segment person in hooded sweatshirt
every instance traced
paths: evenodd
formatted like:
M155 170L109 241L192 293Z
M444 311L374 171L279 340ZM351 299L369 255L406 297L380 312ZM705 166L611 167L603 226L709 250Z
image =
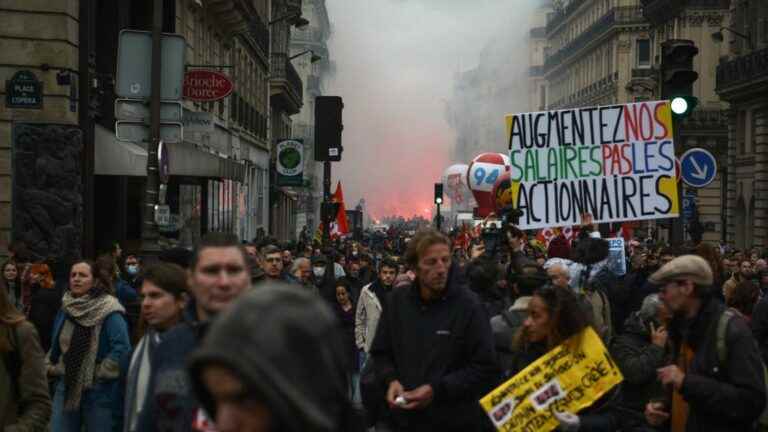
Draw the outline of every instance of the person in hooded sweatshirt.
M193 355L189 364L189 373L196 396L212 419L212 425L217 432L357 432L363 430L361 422L352 408L348 395L347 367L338 322L326 302L306 291L271 281L264 288L248 293L232 308L213 324L201 346Z

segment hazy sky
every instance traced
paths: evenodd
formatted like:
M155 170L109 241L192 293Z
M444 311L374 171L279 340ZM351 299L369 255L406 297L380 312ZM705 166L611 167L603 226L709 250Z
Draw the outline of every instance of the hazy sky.
M344 102L343 162L334 164L334 180L342 180L347 208L353 208L360 198L366 199L370 213L376 218L396 213L407 217L415 214L428 215L432 208L433 186L449 163L455 134L445 121L445 102L450 99L456 73L477 66L479 52L492 37L508 33L510 28L526 33L533 0L326 0L333 33L329 42L330 59L336 64L336 75L326 83L326 94L343 96ZM527 62L527 51L510 53L504 61ZM503 112L497 120L502 124Z

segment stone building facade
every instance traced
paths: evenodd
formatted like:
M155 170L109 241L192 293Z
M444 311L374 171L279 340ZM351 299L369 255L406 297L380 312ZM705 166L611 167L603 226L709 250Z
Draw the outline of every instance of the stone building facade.
M328 40L331 34L331 29L325 0L302 0L302 15L309 20L309 25L293 31L290 44L291 56L299 55L293 62L304 84L304 92L303 105L299 114L293 117L293 136L304 140L304 171L305 187L297 190L298 195L296 229L299 233L306 224L310 232L315 232L320 222L320 208L323 198L323 163L314 161L314 116L315 98L324 94L324 83L333 74L333 65L328 48ZM320 57L313 62L313 56Z
M140 248L147 156L146 143L120 142L115 138L115 86L119 32L124 29L150 30L152 18L152 1L8 1L2 3L0 38L0 75L6 81L33 78L41 83L42 105L10 108L7 103L0 104L0 255L6 254L10 240L24 240L37 258L64 263L78 256L92 256L118 242L127 250ZM301 14L300 0L167 0L163 2L163 32L181 34L186 40L186 68L216 70L229 75L235 89L229 97L213 102L182 101L186 132L183 142L168 144L170 174L166 196L173 222L161 230L160 244L191 246L206 231L227 231L247 240L283 228L283 239L292 237L293 198L272 188L271 151L275 138L291 135L290 116L299 112L302 101L302 80L287 61L290 26Z
M741 248L756 246L762 248L768 247L768 2L757 0L730 0L730 16L724 25L746 37L739 37L727 29L724 33L728 53L721 59L716 72L716 87L718 95L730 104L728 119L727 173L727 241Z
M644 15L653 26L649 33L651 65L650 75L639 71L633 71L633 78L627 86L638 99L661 99L660 69L662 42L672 39L691 39L699 49L699 53L694 59L694 69L700 74L693 86L693 95L699 99L699 105L691 116L681 123L679 137L676 147L679 156L690 148L703 148L711 152L717 159L719 170L718 174L710 185L699 189L683 186L683 194L694 196L701 223L709 227L702 238L706 241L716 242L725 240L725 194L728 171L726 166L727 146L727 104L722 101L715 90L715 69L721 56L727 54L727 45L714 41L711 35L727 22L729 14L728 0L677 0L673 1L643 0Z
M547 42L546 23L547 17L552 11L552 6L551 2L545 2L536 9L536 10L530 21L531 25L529 36L529 45L528 49L529 57L529 79L528 88L529 94L528 111L533 112L546 110L547 104L547 84L544 75L544 66L545 56L547 52Z

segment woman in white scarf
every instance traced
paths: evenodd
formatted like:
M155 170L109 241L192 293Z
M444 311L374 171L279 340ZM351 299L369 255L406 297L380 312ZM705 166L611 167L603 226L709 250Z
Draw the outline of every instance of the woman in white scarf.
M110 271L90 261L81 261L72 266L69 279L69 290L65 292L62 302L62 307L55 320L51 351L48 355L49 375L56 378L53 408L52 432L80 432L84 425L87 432L106 431L112 430L116 423L121 403L116 390L118 383L120 359L130 351L130 342L123 308L115 297L111 295Z

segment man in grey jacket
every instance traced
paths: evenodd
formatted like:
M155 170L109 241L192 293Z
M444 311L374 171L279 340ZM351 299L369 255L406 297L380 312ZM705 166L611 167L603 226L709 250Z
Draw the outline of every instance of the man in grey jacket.
M357 347L366 354L370 350L383 307L386 295L390 292L395 279L397 275L397 265L392 259L385 259L380 266L378 279L364 287L361 292L356 311L355 330L355 339Z

